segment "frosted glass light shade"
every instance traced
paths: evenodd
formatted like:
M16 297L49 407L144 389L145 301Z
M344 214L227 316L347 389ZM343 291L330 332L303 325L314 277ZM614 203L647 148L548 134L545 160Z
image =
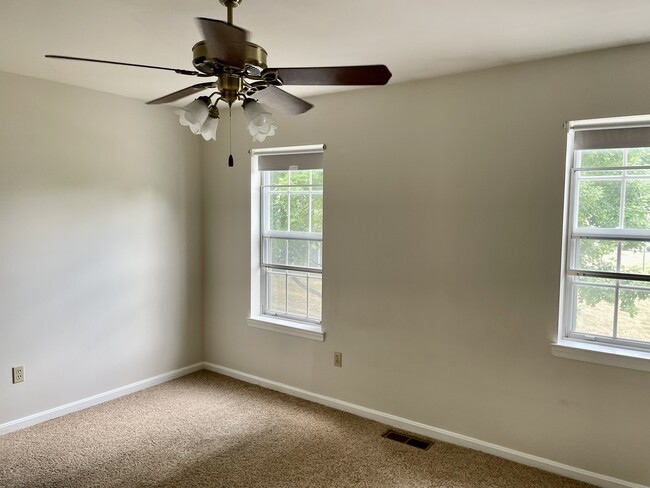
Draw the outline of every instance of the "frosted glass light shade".
M203 124L201 130L201 134L203 138L207 141L216 139L216 134L218 126L219 116L215 117L209 116Z
M247 99L243 106L244 112L249 122L247 127L251 136L253 136L253 140L261 142L267 137L275 135L277 127L274 119L272 115L264 106L253 100Z
M209 99L206 97L200 97L176 112L179 116L179 123L184 126L189 126L190 130L195 134L201 133L201 127L208 117L209 111L208 107L209 105Z
M253 136L253 141L263 142L267 136L268 137L275 135L277 127L275 125L271 124L259 126L254 124L255 123L250 123L248 126L249 133Z

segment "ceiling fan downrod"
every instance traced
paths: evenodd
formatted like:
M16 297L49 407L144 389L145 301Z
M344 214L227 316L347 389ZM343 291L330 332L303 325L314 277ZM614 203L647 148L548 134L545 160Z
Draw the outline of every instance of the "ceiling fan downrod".
M227 9L227 22L229 25L233 25L233 9L237 7L241 2L243 0L220 0L220 3L226 7Z

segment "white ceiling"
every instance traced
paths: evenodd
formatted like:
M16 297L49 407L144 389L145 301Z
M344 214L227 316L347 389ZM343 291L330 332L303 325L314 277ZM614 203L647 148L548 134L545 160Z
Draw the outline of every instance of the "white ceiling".
M580 51L650 41L650 0L244 0L234 12L234 23L250 31L250 40L263 46L269 53L269 65L275 67L386 64L393 74L390 84ZM91 63L45 59L45 53L192 69L191 46L201 38L194 18L200 16L225 20L226 11L217 0L0 0L0 70L99 90L144 100L149 100L205 80L160 71ZM292 88L287 90L299 96L307 96L335 90L328 88Z

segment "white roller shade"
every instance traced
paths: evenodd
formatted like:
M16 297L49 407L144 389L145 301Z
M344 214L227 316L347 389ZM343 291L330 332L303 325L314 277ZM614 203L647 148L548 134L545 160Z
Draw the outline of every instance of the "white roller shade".
M576 130L574 136L574 149L578 150L591 149L627 148L650 147L650 127L631 127L627 128L607 129Z
M276 148L252 150L251 154L257 158L257 169L261 171L285 171L290 169L306 170L319 169L323 169L323 157L324 145L318 145L314 146L303 146L288 148Z

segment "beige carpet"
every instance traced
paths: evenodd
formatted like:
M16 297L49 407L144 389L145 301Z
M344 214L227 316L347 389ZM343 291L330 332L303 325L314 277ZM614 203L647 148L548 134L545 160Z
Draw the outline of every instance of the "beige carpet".
M433 487L456 488L588 487L588 485L475 451L440 442L425 451L381 437L387 426L206 371L201 371L179 379L29 428L0 437L0 487L282 487Z

